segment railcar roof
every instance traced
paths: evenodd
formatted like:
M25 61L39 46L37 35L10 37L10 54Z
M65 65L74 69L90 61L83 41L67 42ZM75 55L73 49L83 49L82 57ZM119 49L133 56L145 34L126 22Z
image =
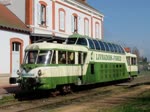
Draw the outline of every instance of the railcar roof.
M42 50L47 49L55 49L68 50L77 51L81 51L85 52L88 51L88 48L84 46L76 45L70 45L62 44L54 43L43 42L39 43L34 43L27 46L25 50L33 50L44 49Z
M126 53L126 56L134 57L138 57L134 54L130 53Z
M83 35L77 34L79 33L74 33L73 35L69 36L69 37L66 41L67 44L77 45L81 45L86 46L90 49L94 50L98 50L106 52L116 53L123 54L125 53L125 51L121 45L110 42L103 41L99 39L95 38L97 39L94 39L90 37Z

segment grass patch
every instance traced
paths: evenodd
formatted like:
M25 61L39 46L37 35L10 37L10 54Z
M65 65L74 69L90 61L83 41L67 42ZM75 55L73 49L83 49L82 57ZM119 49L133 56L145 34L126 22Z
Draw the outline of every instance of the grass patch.
M3 96L1 100L0 98L0 105L4 104L10 101L15 100L14 96L13 95L9 95L7 96Z
M125 104L115 107L112 109L110 109L102 112L150 112L150 91L145 91L147 92L143 92L139 97L134 99L129 102L128 102ZM101 112L100 110L99 112Z
M138 75L150 75L150 71L140 71L140 74Z

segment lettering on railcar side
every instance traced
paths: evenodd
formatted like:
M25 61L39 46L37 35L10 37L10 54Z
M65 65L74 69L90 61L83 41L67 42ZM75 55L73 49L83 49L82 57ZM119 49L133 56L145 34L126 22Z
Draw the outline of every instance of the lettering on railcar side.
M116 61L121 61L121 56L117 56L109 55L100 54L96 54L96 60L103 60Z

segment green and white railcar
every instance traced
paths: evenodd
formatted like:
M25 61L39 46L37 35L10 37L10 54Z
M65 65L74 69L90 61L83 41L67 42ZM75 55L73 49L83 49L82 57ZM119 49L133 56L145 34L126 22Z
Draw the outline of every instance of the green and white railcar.
M137 71L136 56L132 54L126 53L123 48L119 45L111 43L104 42L99 40L95 40L81 36L76 36L76 35L68 38L65 44L49 43L45 42L39 43L35 43L27 46L25 50L24 62L21 66L21 68L18 72L19 77L15 78L11 77L10 79L10 83L19 83L21 87L30 88L34 88L53 89L59 86L68 85L82 85L93 84L103 82L114 81L116 80L127 79L132 76L137 76ZM132 60L134 60L134 64L131 64ZM129 61L126 60L131 60Z

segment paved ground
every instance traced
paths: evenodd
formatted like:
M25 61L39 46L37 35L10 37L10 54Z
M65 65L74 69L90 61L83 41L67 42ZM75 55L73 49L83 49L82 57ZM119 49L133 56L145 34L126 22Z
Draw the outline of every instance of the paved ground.
M0 77L0 87L9 86L10 86L9 83L9 77Z
M0 77L0 97L4 95L10 94L14 93L19 90L19 87L16 85L10 85L9 82L9 77Z

